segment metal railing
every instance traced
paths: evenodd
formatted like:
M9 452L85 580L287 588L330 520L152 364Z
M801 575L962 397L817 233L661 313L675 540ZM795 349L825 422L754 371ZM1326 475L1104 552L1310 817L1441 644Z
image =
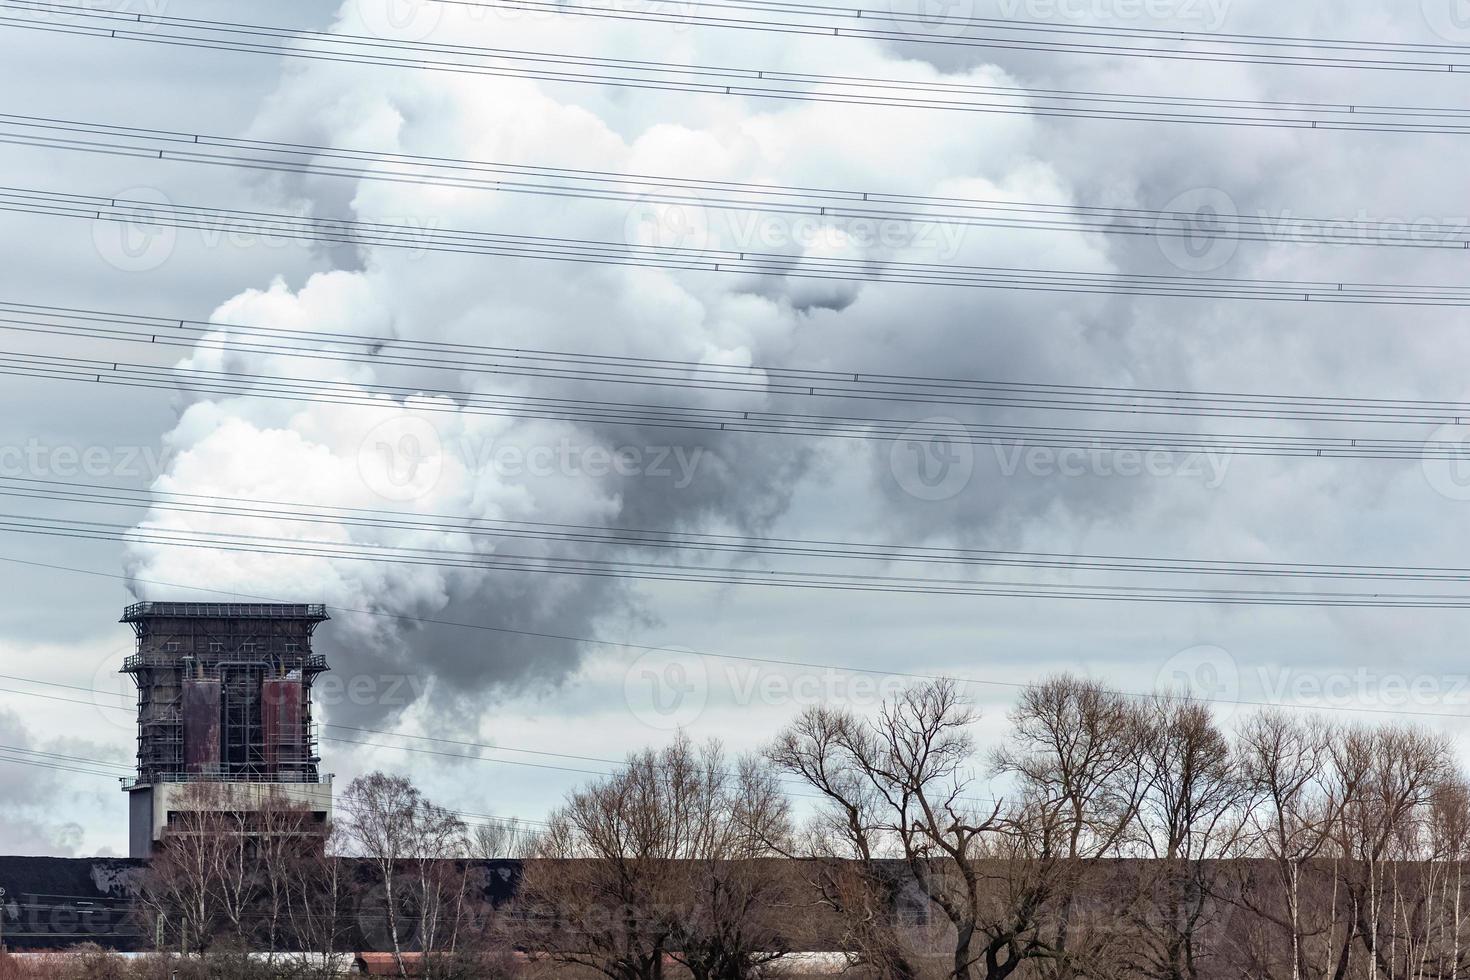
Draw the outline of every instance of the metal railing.
M139 602L126 607L122 621L126 622L150 616L168 617L275 619L328 619L326 608L323 604L242 603L158 602Z
M183 658L188 657L194 661L196 672L205 677L219 677L219 667L210 667L209 659L223 660L242 656L238 653L221 652L201 655L179 651L163 654L133 654L124 659L123 672L134 672L138 670L153 667L166 669L181 668ZM278 661L287 668L322 671L327 669L326 659L324 654L302 654L298 652L279 654L256 652L248 656L265 659L261 662Z
M272 775L248 774L235 774L214 770L204 772L181 773L171 772L155 774L149 781L157 783L165 782L173 783L214 782L315 784L329 784L332 779L330 774L313 774L285 772Z

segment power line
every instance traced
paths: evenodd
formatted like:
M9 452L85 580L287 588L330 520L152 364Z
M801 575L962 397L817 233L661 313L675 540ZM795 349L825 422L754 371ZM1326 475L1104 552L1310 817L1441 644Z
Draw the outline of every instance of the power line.
M134 775L127 767L98 760L78 760L82 762L116 768L123 771L118 773L99 771L95 769L72 767L42 759L13 758L0 754L0 763L11 763L125 781ZM435 809L462 819L469 825L504 826L510 823L549 826L546 821L516 816L501 816L454 809L435 805ZM334 810L341 810L351 813L362 813L363 808L341 799L334 799L332 805ZM29 750L0 746L0 753L11 752L29 752ZM50 753L30 753L46 757ZM480 761L495 762L500 760L487 760Z
M631 768L636 764L628 760L548 751L498 743L485 743L412 734L393 731L322 723L321 728L347 732L470 748L481 751L523 754ZM348 744L443 756L467 760L599 776L615 775L604 771L488 758L482 756L424 750L409 746L364 742L326 736L324 740ZM0 687L0 693L17 694L132 714L136 710L132 705L90 702L43 693ZM0 673L0 678L24 683L113 697L125 702L129 700L126 695L101 689ZM788 796L817 799L820 795L786 791ZM969 802L997 803L995 798L967 798ZM784 782L800 782L799 777L777 776ZM718 770L726 775L735 775L735 770ZM663 764L655 762L654 767L660 769L666 768Z
M122 362L0 352L0 375L172 391L184 384L194 393L308 402L404 412L413 398L413 412L537 419L604 425L625 425L694 432L780 435L939 445L970 444L1008 447L1016 451L1037 447L1096 452L1223 454L1268 457L1415 460L1464 460L1470 449L1455 440L1133 430L968 422L943 418L914 420L861 416L822 416L663 405L648 405L479 394L468 391L311 379L279 379L274 376L193 368L186 371Z
M717 4L700 0L678 0L669 11L601 6L570 0L430 0L441 4L477 10L499 9L684 26L701 26L820 37L840 37L950 46L1225 63L1446 73L1470 70L1470 52L1461 45L1384 42L1192 31L1131 26L1125 28L988 17L943 15L937 18L893 9L840 7L780 0L723 0ZM1149 46L1130 43L1139 41L1202 46L1198 48ZM1308 53L1350 51L1379 57L1351 57ZM966 32L957 36L932 32L935 27ZM760 14L759 19L731 15L742 10ZM1385 54L1407 55L1400 58L1381 57Z
M10 763L84 774L104 776L111 778L127 778L125 776L97 770L103 768L127 770L127 766L115 763L48 752L17 746L0 745L0 763Z
M967 687L1025 690L1033 684L947 674L937 674L755 656L679 648L678 654L704 660L722 660L807 670L840 672L917 681L944 681ZM375 610L330 605L333 614L356 615L391 621L469 630L665 654L672 653L667 646L586 637L459 621L454 621ZM1467 720L1467 713L1432 712L1331 705L1316 705L1201 696L1174 691L1141 692L1104 688L1105 693L1132 699L1150 700L1160 698L1194 704L1321 711L1334 711ZM159 580L0 555L0 562L33 568L64 572L125 582L132 586L145 585L255 601L279 603L287 600L276 597Z
M1459 424L1470 417L1470 403L1444 400L1340 397L1242 392L1196 391L896 375L870 371L841 371L762 364L749 366L443 342L315 329L292 329L27 304L0 300L0 330L54 337L93 339L171 348L246 352L293 358L595 384L600 383L676 390L745 392L760 395L1113 414L1399 424Z
M1005 598L1031 598L1143 602L1312 607L1455 609L1470 608L1470 594L1285 591L1277 589L1213 589L1111 584L1083 585L802 572L672 564L667 562L618 561L356 544L324 540L192 530L168 530L120 524L35 517L0 515L0 532L55 538L119 541L182 549L479 570L562 575L620 580L850 592Z
M267 237L356 246L378 246L423 251L557 260L592 265L626 266L832 280L959 286L1047 292L1194 298L1273 300L1298 303L1456 307L1470 306L1470 287L1110 273L825 256L657 246L623 242L459 230L433 230L428 227L156 203L138 200L10 188L0 190L0 211L202 231L215 234L243 233Z
M0 476L0 495L49 502L151 509L174 513L386 530L409 530L511 541L527 540L602 545L618 548L651 548L779 557L1012 568L1016 567L1137 573L1460 582L1470 581L1470 567L1246 561L1115 555L1082 555L990 549L924 547L901 543L863 542L688 532L566 523L549 523L421 513L404 514L400 512L316 504L292 500L269 500Z
M493 764L602 777L617 775L606 771L475 755L330 736L321 736L322 741ZM324 724L322 727L334 730L474 748L480 751L506 752L602 763L627 768L639 765L631 761L544 751L521 747L422 736L384 730ZM43 693L0 687L0 693L19 694L44 699L133 714L135 709L127 705L90 702ZM129 765L0 746L0 751L27 752L65 761L111 767L119 770L119 774L100 773L122 779L135 774ZM121 694L104 690L3 674L11 680L123 698ZM820 795L786 791L787 796L820 800ZM998 799L965 797L967 802L998 803ZM508 817L503 819L535 824L545 822L522 817ZM0 755L0 761L25 762ZM665 764L654 762L654 768L665 769ZM734 773L730 770L721 770L728 776ZM788 782L795 777L783 777ZM79 773L87 770L72 769Z
M49 32L341 63L411 68L473 75L523 77L563 83L812 102L947 110L994 114L1299 129L1458 135L1470 133L1470 111L1451 108L1213 99L1088 92L797 73L579 56L552 52L410 42L234 22L93 11L73 5L6 0L0 10L60 14L74 18L70 23L0 15L0 25Z
M433 186L682 209L694 212L754 211L821 220L823 224L870 221L898 222L910 226L945 225L1201 240L1465 250L1470 247L1470 223L1420 222L1398 226L1385 221L1378 228L1366 220L1186 212L1004 200L989 200L756 184L422 156L111 125L0 113L0 143L110 155L425 186Z

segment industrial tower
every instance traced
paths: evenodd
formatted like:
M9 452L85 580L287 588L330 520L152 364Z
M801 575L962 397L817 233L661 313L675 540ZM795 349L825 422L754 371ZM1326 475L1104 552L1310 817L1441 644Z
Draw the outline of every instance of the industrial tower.
M324 657L310 651L314 629L329 618L321 605L170 602L142 602L127 607L121 621L133 626L138 645L121 670L133 678L138 692L137 777L130 787L130 856L147 858L181 809L191 807L186 787L201 782L214 784L232 812L248 811L268 799L283 798L325 823L331 813L331 778L320 776L310 690L316 676L328 668Z

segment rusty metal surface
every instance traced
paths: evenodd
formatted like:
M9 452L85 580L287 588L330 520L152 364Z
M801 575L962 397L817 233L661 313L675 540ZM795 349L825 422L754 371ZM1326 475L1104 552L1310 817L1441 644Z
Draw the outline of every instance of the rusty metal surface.
M182 701L183 715L185 770L190 773L203 773L217 770L221 760L221 682L217 679L201 679L189 678L184 680Z
M267 678L262 681L261 700L261 713L266 768L268 773L277 773L283 765L298 765L304 761L304 749L306 741L303 682L297 678Z

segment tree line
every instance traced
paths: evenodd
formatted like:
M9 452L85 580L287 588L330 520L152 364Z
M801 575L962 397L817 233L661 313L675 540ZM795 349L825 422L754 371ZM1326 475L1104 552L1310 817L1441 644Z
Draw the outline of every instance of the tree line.
M1205 704L1184 697L1131 697L1066 674L1023 690L999 745L976 745L974 706L946 679L914 684L869 715L826 704L805 709L760 752L738 757L683 734L574 791L539 827L466 823L401 778L376 773L355 779L339 798L334 826L315 829L288 803L232 812L202 783L142 881L136 919L155 946L205 957L241 950L272 951L301 976L333 975L322 953L372 947L389 952L397 974L452 978L537 973L630 980L744 980L791 971L804 951L838 952L847 976L885 980L1075 980L1259 978L1263 980L1459 980L1470 968L1463 869L1470 856L1470 788L1447 737L1410 724L1333 723L1308 713L1263 709L1224 731ZM495 902L494 875L513 878Z

